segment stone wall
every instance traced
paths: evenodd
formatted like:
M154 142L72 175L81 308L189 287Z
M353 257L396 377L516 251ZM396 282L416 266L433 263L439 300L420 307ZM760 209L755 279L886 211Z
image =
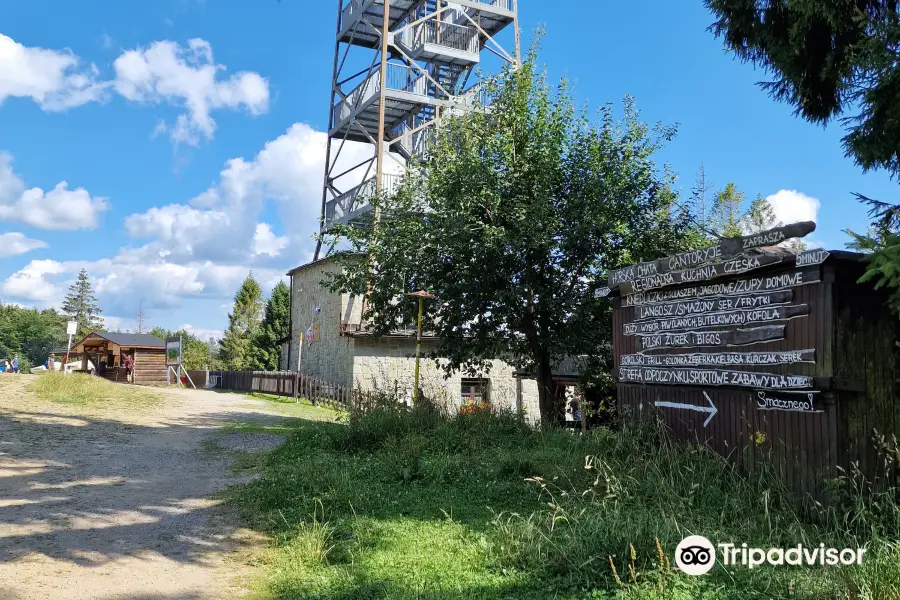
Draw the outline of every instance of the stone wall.
M343 321L349 332L355 332L361 321L362 298L332 293L320 284L329 272L337 272L339 266L327 259L304 266L293 273L292 280L292 340L287 370L295 370L297 366L299 333L304 335L300 373L331 382L365 390L381 390L395 393L411 402L414 377L415 338L383 338L379 340L362 335L341 335ZM439 362L423 358L420 363L420 385L426 396L449 408L454 408L461 403L461 379L472 377L490 379L490 403L512 409L523 408L529 421L539 422L540 418L536 381L513 378L514 368L503 360L490 360L491 368L488 372L472 374L456 372L447 379ZM423 343L423 354L428 353L437 342L425 339ZM315 325L312 343L306 338L311 323Z
M354 345L353 374L355 388L373 391L378 389L397 394L411 403L414 378L415 357L415 339L384 338L378 340L367 337L356 337ZM471 377L490 379L490 399L492 404L515 410L517 406L517 383L513 375L514 367L500 360L492 360L490 372L472 374L456 372L446 379L442 361L422 358L420 362L420 385L425 396L448 408L455 409L461 402L461 379ZM422 352L427 354L435 342L426 340L423 344Z
M352 318L360 313L360 302L347 295L333 293L321 285L326 273L338 271L339 267L329 259L308 265L293 274L292 287L292 339L290 357L290 370L296 370L299 347L298 342L301 331L304 336L300 373L338 384L349 385L353 382L353 339L341 335L341 319ZM310 342L307 334L311 324L313 325L313 338Z
M540 423L540 412L538 390L537 381L533 379L521 379L521 405L527 421L535 423Z

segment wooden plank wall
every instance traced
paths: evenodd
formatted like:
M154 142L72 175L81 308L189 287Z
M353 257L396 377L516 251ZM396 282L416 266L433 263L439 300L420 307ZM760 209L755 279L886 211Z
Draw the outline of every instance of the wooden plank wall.
M838 416L834 404L825 401L824 393L818 396L824 411L810 414L758 409L753 399L753 390L718 389L713 387L695 388L633 384L617 384L618 404L626 419L655 413L660 415L676 439L705 444L724 456L737 461L743 468L751 468L764 456L769 456L783 473L787 485L793 490L818 496L822 493L826 480L836 474L838 444L835 434ZM809 315L787 321L785 339L734 349L741 351L786 351L812 348L816 350L816 363L754 367L727 367L736 370L831 377L835 353L832 317L832 284L824 266L822 282L791 288L794 293L792 305L809 305ZM624 336L624 324L633 320L634 307L617 308L613 312L615 367L619 367L620 355L638 352L636 336ZM707 427L702 426L708 414L679 409L654 407L654 401L664 401L704 406L709 405L703 393L709 394L718 411ZM697 348L684 349L667 349L666 353L697 353ZM779 270L763 271L766 276L779 274Z
M835 306L835 353L844 360L835 360L835 376L847 380L853 389L838 392L838 410L840 416L836 433L839 451L838 462L847 469L855 461L868 479L882 485L897 478L896 469L887 469L873 442L873 436L876 432L885 436L900 435L900 409L896 402L900 372L897 342L900 338L900 320L889 311L887 294L856 283L863 272L863 266L850 263L836 269L834 302Z
M135 358L134 377L134 383L143 385L162 384L167 383L167 371L165 353L164 349L155 350L153 349L136 349L134 353Z

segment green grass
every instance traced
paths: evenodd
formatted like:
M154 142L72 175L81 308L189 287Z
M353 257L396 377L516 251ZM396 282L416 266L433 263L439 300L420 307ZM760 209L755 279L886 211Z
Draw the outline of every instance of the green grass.
M269 408L282 415L316 421L335 421L342 418L342 412L325 406L315 406L305 398L296 399L289 397L254 392L246 395L255 399L263 400L270 404Z
M113 383L99 377L81 374L64 374L57 372L42 374L28 386L28 390L33 393L40 399L59 403L83 406L107 406L140 408L156 405L162 400L157 392L144 387Z
M267 455L258 480L230 491L230 500L250 525L271 535L274 542L258 591L261 598L296 599L513 599L517 600L603 598L657 599L735 598L874 599L900 598L900 515L893 497L855 493L845 484L832 509L812 513L780 490L769 472L743 478L719 457L697 447L672 444L653 429L642 428L624 433L600 430L581 436L561 431L534 431L510 416L477 415L449 420L426 408L410 412L382 407L366 415L352 415L346 424L296 421L287 444ZM674 547L689 534L701 534L716 542L730 541L764 548L795 545L848 547L869 546L863 567L763 567L753 570L716 566L708 576L692 578L674 568Z

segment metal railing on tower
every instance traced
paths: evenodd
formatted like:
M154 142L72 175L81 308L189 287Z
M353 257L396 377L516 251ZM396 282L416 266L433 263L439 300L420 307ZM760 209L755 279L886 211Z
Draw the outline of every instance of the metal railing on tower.
M517 0L338 0L338 9L321 218L321 227L326 228L333 223L378 222L368 198L398 188L409 161L423 158L428 151L442 116L459 115L487 102L483 88L472 77L485 52L517 65L520 59ZM511 28L514 48L510 53L503 45ZM318 259L321 246L317 245L314 259Z

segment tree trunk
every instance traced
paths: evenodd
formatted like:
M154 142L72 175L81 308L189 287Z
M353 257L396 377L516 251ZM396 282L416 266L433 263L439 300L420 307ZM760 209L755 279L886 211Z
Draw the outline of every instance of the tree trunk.
M554 399L551 364L548 356L540 356L537 361L537 379L539 406L542 424L546 426L554 425L555 421Z

